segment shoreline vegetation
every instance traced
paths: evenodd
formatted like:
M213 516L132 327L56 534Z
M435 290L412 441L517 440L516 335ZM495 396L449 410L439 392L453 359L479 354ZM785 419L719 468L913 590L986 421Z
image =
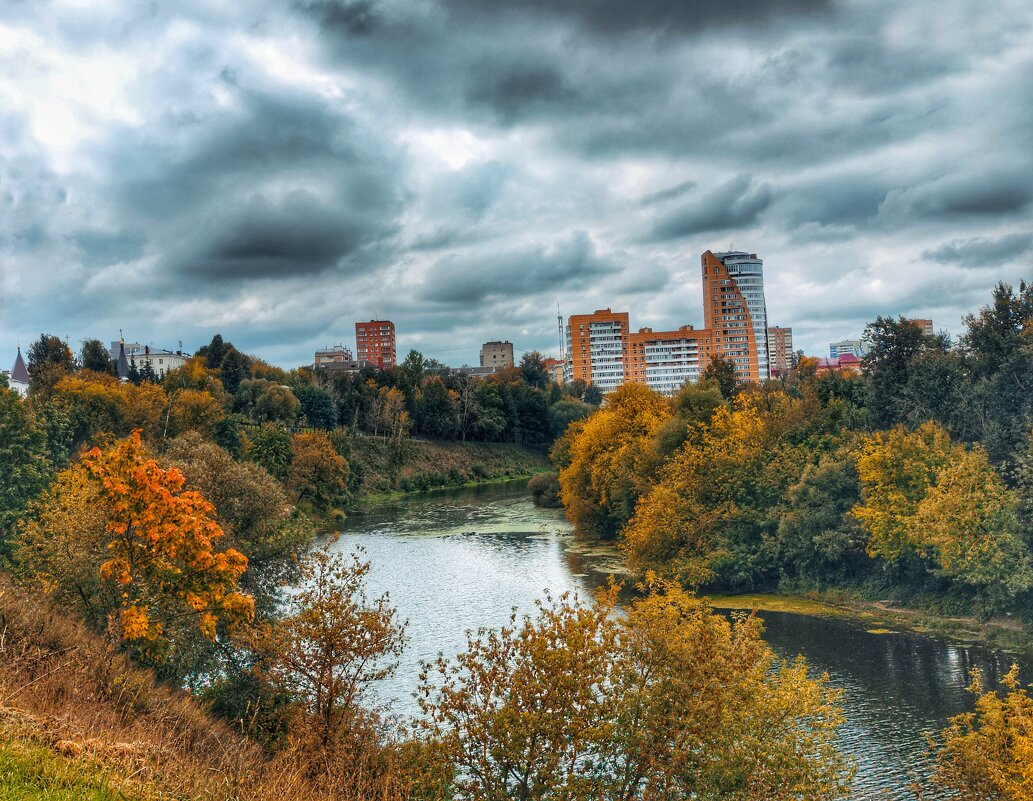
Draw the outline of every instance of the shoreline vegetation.
M845 619L864 626L869 633L889 634L905 632L927 636L962 645L978 644L1012 655L1023 657L1025 661L1033 663L1033 639L1021 621L1013 617L1001 617L984 620L971 616L957 616L941 614L918 606L899 605L890 600L873 600L863 597L859 590L838 588L800 593L758 592L737 593L699 592L714 609L738 611L777 612L816 617ZM616 542L591 541L571 533L567 545L569 551L595 560L592 571L599 575L611 576L627 585L635 581Z

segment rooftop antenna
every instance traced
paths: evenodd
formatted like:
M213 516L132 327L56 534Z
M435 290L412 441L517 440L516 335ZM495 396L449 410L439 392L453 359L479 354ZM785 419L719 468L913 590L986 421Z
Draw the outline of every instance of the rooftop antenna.
M557 300L557 317L558 333L560 352L560 358L565 361L565 340L564 335L562 315L560 311L560 305Z

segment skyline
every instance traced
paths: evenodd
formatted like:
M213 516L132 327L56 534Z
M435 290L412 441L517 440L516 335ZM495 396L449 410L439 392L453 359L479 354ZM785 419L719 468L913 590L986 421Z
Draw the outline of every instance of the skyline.
M938 329L960 333L962 316L987 303L994 283L1033 277L1033 148L1033 8L1004 0L975 8L961 1L908 9L894 4L797 0L772 9L746 0L696 4L516 1L503 10L472 0L204 3L155 3L143 11L125 2L22 1L0 9L0 332L6 352L45 333L107 341L122 327L127 339L194 350L216 334L281 366L304 365L323 344L354 344L354 322L378 316L396 323L400 355L412 348L445 362L475 364L481 342L508 338L518 350L557 351L556 303L565 317L607 307L631 311L639 328L703 324L698 258L705 250L746 249L764 259L769 325L791 326L797 349L823 356L830 342L855 337L878 315L932 317Z

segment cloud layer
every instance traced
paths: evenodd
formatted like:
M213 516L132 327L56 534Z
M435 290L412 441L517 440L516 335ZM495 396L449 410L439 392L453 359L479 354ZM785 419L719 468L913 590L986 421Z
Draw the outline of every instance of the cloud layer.
M820 354L828 341L856 335L878 313L932 317L938 326L958 333L962 316L987 300L993 283L1033 277L1033 8L1020 0L925 5L853 0L622 2L615 0L424 0L250 0L242 3L19 0L0 7L0 356L46 330L77 340L92 336L198 347L216 332L286 367L307 362L315 346L353 339L354 320L382 315L396 321L402 350L413 347L452 363L474 362L481 341L505 337L523 349L556 350L555 304L567 315L605 306L630 310L634 326L702 324L698 254L708 248L746 248L765 257L769 319L793 327L799 347Z

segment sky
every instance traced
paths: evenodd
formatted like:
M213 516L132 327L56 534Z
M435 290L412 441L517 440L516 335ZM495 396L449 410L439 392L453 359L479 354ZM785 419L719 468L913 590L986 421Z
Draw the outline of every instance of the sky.
M314 348L340 342L354 348L354 321L375 318L395 321L401 353L413 348L449 364L476 364L482 341L508 338L518 350L558 351L557 304L564 316L606 307L630 312L633 329L703 325L699 254L708 249L753 251L765 260L768 323L793 327L796 347L823 356L830 341L857 337L878 314L932 318L936 327L958 335L964 315L986 303L996 282L1033 278L1033 5L1026 0L902 2L896 0L244 0L1 0L0 5L0 366L43 331L67 337L74 350L88 337L195 349L218 332L242 349L286 368L311 362Z

